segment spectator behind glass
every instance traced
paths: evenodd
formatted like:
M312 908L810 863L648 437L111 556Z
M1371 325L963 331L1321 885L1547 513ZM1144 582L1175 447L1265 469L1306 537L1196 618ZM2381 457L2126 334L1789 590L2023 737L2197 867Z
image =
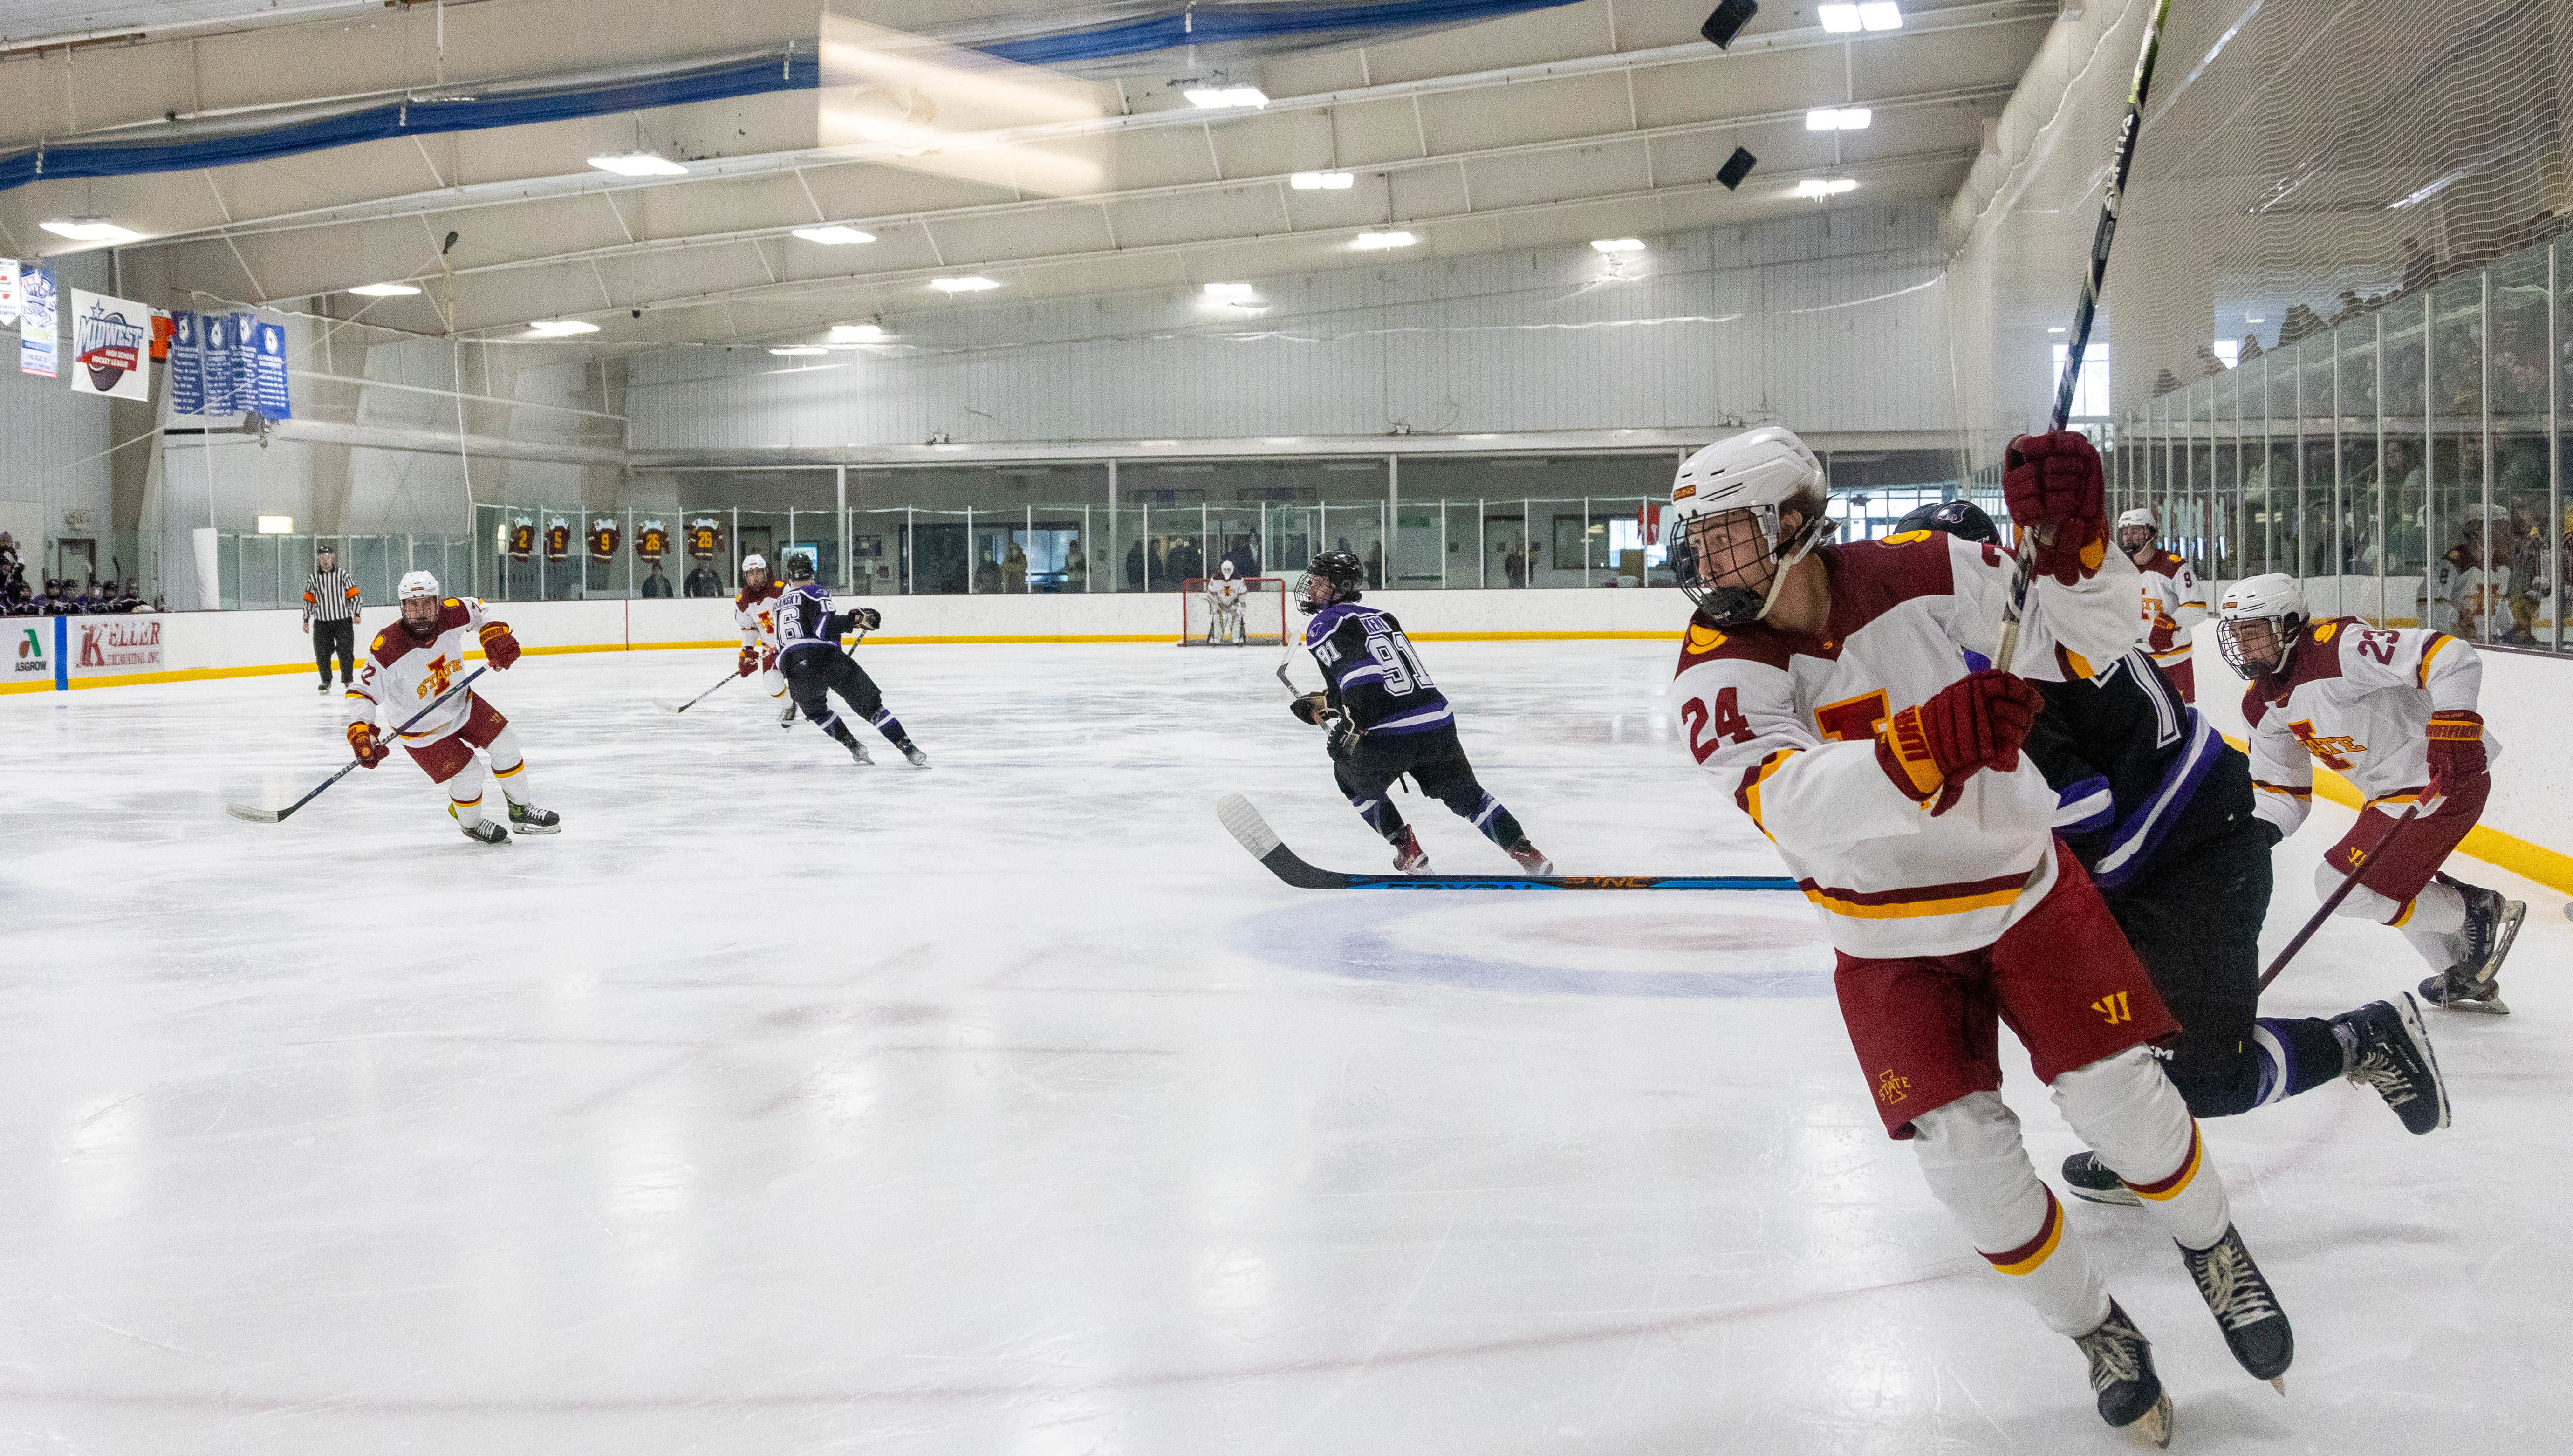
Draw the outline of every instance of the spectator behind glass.
M668 598L672 596L672 585L663 573L661 563L656 560L651 563L649 575L641 584L639 593L642 597L651 599Z
M683 589L686 596L694 598L726 596L720 579L707 563L700 561L683 580Z

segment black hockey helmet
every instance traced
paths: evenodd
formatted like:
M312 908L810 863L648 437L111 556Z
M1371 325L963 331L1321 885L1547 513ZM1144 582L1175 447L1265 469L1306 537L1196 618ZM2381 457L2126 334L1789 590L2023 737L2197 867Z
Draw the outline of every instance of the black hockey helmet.
M1897 523L1897 533L1925 530L1939 531L1971 540L1998 545L2002 543L1999 531L1989 515L1970 500L1953 500L1920 506L1904 515Z
M1356 601L1361 597L1365 581L1365 567L1357 556L1347 551L1326 551L1313 556L1295 584L1296 603L1299 611L1309 615L1333 604ZM1314 590L1316 582L1327 586L1329 594L1317 600Z
M785 579L789 581L808 581L814 579L814 567L810 556L802 551L788 553L785 562Z

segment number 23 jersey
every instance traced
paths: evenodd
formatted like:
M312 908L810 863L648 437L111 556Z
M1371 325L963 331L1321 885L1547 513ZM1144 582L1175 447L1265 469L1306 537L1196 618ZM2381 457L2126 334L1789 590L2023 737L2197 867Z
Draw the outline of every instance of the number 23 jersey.
M1307 626L1303 641L1330 685L1326 698L1364 732L1389 736L1431 731L1454 722L1451 709L1424 669L1397 620L1388 613L1356 603L1336 603L1317 612Z
M2470 645L2436 630L2371 627L2362 619L2343 617L2310 623L2293 648L2284 679L2263 679L2246 689L2242 707L2251 731L2250 753L2257 814L2290 835L2301 825L2309 807L2313 769L2317 763L2344 775L2371 802L2394 797L2401 803L2428 783L2427 725L2433 711L2477 709L2481 671L2479 657ZM2484 740L2488 761L2498 759L2501 745L2487 731Z
M1677 733L1692 755L1776 845L1839 949L1854 957L1884 959L1952 954L1988 946L2051 892L2058 872L2051 824L2058 801L2040 767L2024 753L2012 771L1975 771L1949 812L1936 816L1881 768L1876 739L1892 718L1968 675L1967 652L1990 650L2010 591L2012 560L1998 548L1935 532L1912 532L1818 552L1830 579L1831 613L1820 637L1787 632L1760 621L1724 629L1699 616L1688 628L1671 697ZM2136 569L2122 553L2109 551L2071 587L2043 575L2033 581L2014 667L2025 678L2091 677L2132 647L2139 636Z

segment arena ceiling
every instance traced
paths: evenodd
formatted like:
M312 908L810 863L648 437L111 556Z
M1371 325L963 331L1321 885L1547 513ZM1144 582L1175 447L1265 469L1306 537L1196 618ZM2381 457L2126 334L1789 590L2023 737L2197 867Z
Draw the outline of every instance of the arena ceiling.
M828 328L973 303L1248 280L1381 262L1633 237L1954 193L2058 11L2054 0L1903 1L1900 29L1828 31L1815 4L1770 0L1726 52L1697 36L1710 0L1580 0L1457 25L1415 25L1350 43L1087 59L1062 86L1074 113L955 134L981 142L1030 138L1077 151L1091 171L1038 186L962 167L903 132L826 132L814 85L541 120L548 97L775 62L787 78L839 21L814 0L15 0L0 47L0 160L33 175L0 174L0 249L20 258L82 249L41 229L48 220L99 218L141 236L119 247L125 292L152 302L275 302L435 335L450 286L455 332L511 339L539 320L594 325L599 346L818 340ZM482 105L515 96L541 117L467 130L386 136L172 170L60 175L84 151L235 144L363 109ZM865 7L869 21L977 47L1074 10L994 0L915 0ZM1212 84L1257 87L1267 105L1203 110L1182 93ZM685 172L629 178L597 169L591 157L654 153ZM1867 109L1866 130L1809 130L1815 108ZM1760 159L1737 191L1714 176L1737 146ZM825 245L795 234L826 225L870 235L872 242ZM1401 231L1417 242L1390 252L1357 248L1359 234ZM1346 187L1299 190L1295 173L1350 173ZM1855 183L1822 203L1795 194L1799 181ZM418 295L368 299L346 291L391 282L421 287ZM998 287L956 295L931 284L970 276ZM1107 22L1153 7L1101 4Z

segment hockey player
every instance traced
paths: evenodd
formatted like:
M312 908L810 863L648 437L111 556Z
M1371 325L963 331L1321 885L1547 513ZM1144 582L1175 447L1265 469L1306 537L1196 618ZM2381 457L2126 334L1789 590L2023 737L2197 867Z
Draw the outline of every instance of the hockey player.
M2026 678L2087 677L2135 644L2136 569L2110 546L2099 456L2079 433L2014 439L2006 456L2004 489L2021 528L2034 531L2035 571L2016 655L1999 670L1968 671L1964 650L1989 651L2011 592L2013 560L1999 548L1935 533L1829 548L1824 470L1792 432L1770 426L1720 441L1690 457L1673 485L1675 575L1697 603L1672 694L1681 739L1775 845L1816 906L1838 953L1835 984L1845 1023L1887 1132L1912 1141L1927 1180L1978 1249L2085 1355L2103 1419L2166 1442L2171 1414L2144 1339L2078 1245L2054 1196L2036 1176L2001 1089L1996 1022L2007 1018L2073 1129L2158 1214L2238 1362L2259 1378L2278 1380L2292 1359L2291 1328L2231 1220L2224 1187L2151 1048L2179 1032L2088 877L2051 834L2057 796L2019 749L2045 700Z
M2359 882L2337 913L2393 925L2434 970L2418 989L2423 998L2451 1010L2506 1014L2496 978L2525 913L2525 904L2440 873L2440 866L2478 820L2489 791L2488 752L2479 711L2480 660L2473 646L2436 630L2371 627L2354 616L2313 621L2295 578L2272 572L2235 583L2219 602L2218 642L2228 663L2251 679L2243 700L2259 817L2281 838L2299 828L2309 811L2314 763L2341 772L2366 799L2356 825L2324 855L2316 873L2317 895L2327 895L2353 874ZM2385 839L2401 811L2417 804L2418 816Z
M2047 703L2024 746L2058 794L2057 831L2096 884L2181 1031L2163 1070L2198 1118L2236 1114L2345 1078L2378 1093L2415 1134L2446 1126L2448 1103L2434 1054L2412 997L2377 1002L2331 1019L2257 1018L2260 934L2271 892L2270 831L2255 815L2248 759L2222 740L2139 646L2090 679L2036 683ZM1939 529L1972 541L2000 543L1992 521L1969 501L1920 507L1898 523L1898 533ZM2132 1205L2140 1201L2093 1153L2069 1156L2062 1172L2078 1197Z
M432 573L413 570L399 582L400 619L374 637L368 657L344 697L351 713L346 735L359 762L371 771L389 755L375 719L389 732L443 693L464 673L468 641L478 642L493 670L507 671L521 652L506 624L489 617L480 599L442 596ZM507 720L470 689L399 735L403 746L433 782L446 786L450 814L467 837L486 844L506 843L510 829L526 835L559 832L559 815L533 806L525 764ZM507 804L508 829L483 817L483 768L472 750L482 749Z
M1208 645L1226 644L1247 646L1248 640L1245 624L1245 607L1252 588L1250 583L1236 578L1236 564L1229 556L1219 563L1218 575L1206 582L1202 592L1210 608L1209 626L1205 640Z
M743 678L759 673L770 698L778 702L778 724L782 729L791 727L798 708L788 696L787 685L778 668L778 641L774 621L775 604L785 588L771 576L763 555L747 554L742 563L742 588L734 600L737 626L743 636L737 671Z
M833 691L865 718L916 767L928 767L928 756L910 738L899 721L883 705L879 689L868 674L839 648L839 638L853 629L872 630L882 621L876 609L863 607L848 613L834 612L828 592L815 584L811 560L800 552L787 556L787 584L771 603L779 668L796 707L848 750L859 765L872 762L866 748L828 704L828 693Z
M1289 707L1301 721L1328 728L1326 747L1338 786L1367 825L1395 848L1394 869L1405 874L1428 874L1428 859L1389 796L1394 780L1408 773L1424 794L1439 800L1535 876L1552 874L1551 862L1534 847L1513 815L1480 785L1457 737L1452 710L1425 671L1399 623L1389 613L1359 605L1366 569L1356 556L1343 550L1316 554L1295 586L1297 610L1312 617L1302 638L1327 683L1325 691L1300 696Z
M2194 703L2191 633L2209 617L2205 592L2183 557L2159 547L2157 522L2148 507L2125 511L2118 520L2118 544L2138 568L2143 579L2142 614L2146 631L2144 649L2184 702Z

